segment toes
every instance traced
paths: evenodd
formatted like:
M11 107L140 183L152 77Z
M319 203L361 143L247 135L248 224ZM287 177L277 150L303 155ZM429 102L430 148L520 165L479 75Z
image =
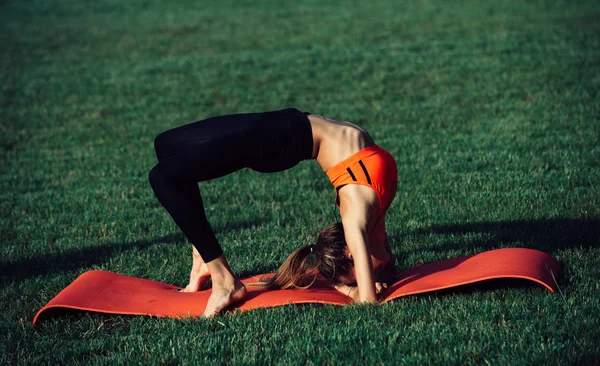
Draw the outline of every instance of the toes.
M224 305L211 306L209 303L204 313L204 317L207 318L211 318L215 316L229 304L228 302Z

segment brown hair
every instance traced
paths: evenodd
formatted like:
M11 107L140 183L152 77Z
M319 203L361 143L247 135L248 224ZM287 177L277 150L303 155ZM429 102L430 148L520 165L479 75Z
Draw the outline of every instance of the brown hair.
M262 285L271 289L307 288L315 281L317 273L314 271L314 275L310 274L311 270L317 270L321 275L330 281L335 284L341 284L339 277L347 275L349 271L353 266L353 261L347 257L346 252L347 247L342 224L338 222L322 230L317 237L317 242L313 245L305 245L295 250L284 262L280 267L274 276L261 283Z

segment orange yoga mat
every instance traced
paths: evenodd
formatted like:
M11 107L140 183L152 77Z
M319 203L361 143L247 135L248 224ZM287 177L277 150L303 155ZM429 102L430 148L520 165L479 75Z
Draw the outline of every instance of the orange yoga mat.
M99 270L92 270L84 273L62 291L37 313L33 320L33 324L46 314L51 314L50 309L63 308L113 314L148 315L162 317L197 317L202 315L211 292L210 289L194 293L180 293L178 287L150 280L126 276ZM400 273L398 281L390 286L382 295L382 302L386 302L403 296L439 290L496 278L520 278L534 281L553 291L560 266L557 260L545 253L536 250L521 248L506 248L483 252L478 254L435 262L410 268ZM319 303L337 305L345 305L353 302L350 298L335 290L327 287L324 279L319 279L311 288L304 290L270 290L248 285L267 274L250 277L243 280L247 285L248 297L244 302L236 304L233 308L241 311L292 304Z

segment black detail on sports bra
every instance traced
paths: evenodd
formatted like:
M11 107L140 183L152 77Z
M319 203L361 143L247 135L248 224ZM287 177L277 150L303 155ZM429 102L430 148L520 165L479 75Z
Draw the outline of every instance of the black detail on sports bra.
M369 185L371 184L371 180L367 170L362 161L363 160L359 160L359 163L364 173L366 178Z
M351 169L348 167L346 168L349 174L353 180L353 181L357 181L357 180Z

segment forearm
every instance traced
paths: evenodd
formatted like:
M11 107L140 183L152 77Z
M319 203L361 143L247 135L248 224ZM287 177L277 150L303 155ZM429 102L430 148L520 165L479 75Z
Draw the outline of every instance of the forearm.
M369 229L373 227L373 220L370 219L375 217L378 209L378 201L376 193L368 187L350 184L343 187L340 191L340 210L346 243L350 252L351 258L354 263L354 273L356 282L358 286L358 291L359 301L364 302L376 302L377 300L374 269L370 253L369 240Z
M366 230L357 225L345 225L344 229L345 231L346 241L352 255L356 280L358 287L356 291L357 301L366 302L376 302L377 299L374 274L368 244L368 238Z

